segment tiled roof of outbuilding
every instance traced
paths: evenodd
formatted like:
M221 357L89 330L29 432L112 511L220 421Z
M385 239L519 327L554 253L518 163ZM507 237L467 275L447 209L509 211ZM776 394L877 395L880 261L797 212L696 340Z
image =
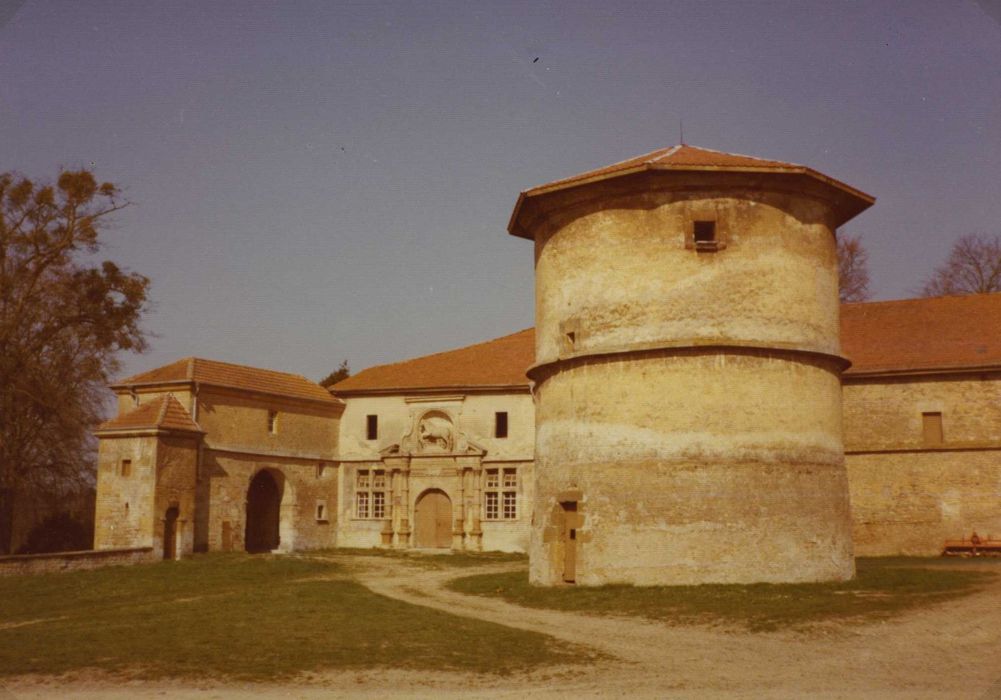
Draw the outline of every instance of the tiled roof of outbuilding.
M847 375L886 371L931 370L993 366L1001 366L1001 293L842 304L841 313L843 353L854 362Z
M174 430L192 432L203 432L183 405L171 394L165 394L137 407L133 411L105 422L99 426L97 432L154 429Z
M333 385L331 390L339 394L357 390L374 391L385 389L401 389L528 386L525 370L534 362L534 327L507 336L474 345L391 364L374 366Z
M339 403L322 386L302 376L271 370L193 357L189 357L164 366L123 379L115 383L111 388L123 388L132 386L197 382L210 385L240 389L290 397L334 403Z
M948 369L989 366L1001 367L1001 293L995 294L915 299L842 305L842 351L854 363L846 374L855 375L869 372ZM460 388L472 386L527 386L526 370L534 363L534 328L468 347L367 369L333 386L334 393L439 388Z

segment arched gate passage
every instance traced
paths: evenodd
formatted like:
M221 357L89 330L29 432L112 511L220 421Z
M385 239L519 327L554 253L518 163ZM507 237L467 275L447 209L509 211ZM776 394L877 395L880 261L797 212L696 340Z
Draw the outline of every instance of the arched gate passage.
M279 531L281 510L282 489L271 474L267 471L261 471L253 478L248 489L246 505L246 524L245 543L247 552L268 552L278 548L280 541Z

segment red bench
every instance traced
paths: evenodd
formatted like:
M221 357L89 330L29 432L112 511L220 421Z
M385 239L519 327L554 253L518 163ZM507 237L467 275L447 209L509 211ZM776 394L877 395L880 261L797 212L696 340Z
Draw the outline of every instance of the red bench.
M981 538L974 532L971 538L966 538L959 540L946 540L943 547L942 556L961 556L965 557L976 556L1001 556L1001 539L992 539L989 534L986 538Z

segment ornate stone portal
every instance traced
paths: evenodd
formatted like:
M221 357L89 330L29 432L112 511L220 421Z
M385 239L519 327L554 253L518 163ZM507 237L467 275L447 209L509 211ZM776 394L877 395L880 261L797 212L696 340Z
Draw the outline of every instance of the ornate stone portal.
M452 549L479 551L482 547L482 537L480 505L482 501L482 461L486 451L457 428L455 418L446 409L435 409L412 412L410 428L399 443L385 448L381 453L391 492L389 496L391 511L382 531L382 545L405 549L415 546L412 527L415 504L423 494L433 491L443 491L452 503Z

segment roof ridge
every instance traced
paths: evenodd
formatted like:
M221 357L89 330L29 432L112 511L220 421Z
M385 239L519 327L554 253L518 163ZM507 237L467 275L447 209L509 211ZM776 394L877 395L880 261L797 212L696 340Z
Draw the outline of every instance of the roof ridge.
M650 163L655 162L664 158L667 158L675 154L678 150L684 146L684 144L679 144L665 150L663 154L649 160Z
M169 405L171 399L174 398L173 393L168 392L166 395L161 398L161 406L157 418L154 423L155 425L159 425L165 421L166 416Z
M688 144L683 145L698 150L730 156L735 156L769 163L778 164L782 166L792 166L796 167L807 168L807 166L789 161L780 161L758 157L740 153L729 152L700 146L695 146Z

